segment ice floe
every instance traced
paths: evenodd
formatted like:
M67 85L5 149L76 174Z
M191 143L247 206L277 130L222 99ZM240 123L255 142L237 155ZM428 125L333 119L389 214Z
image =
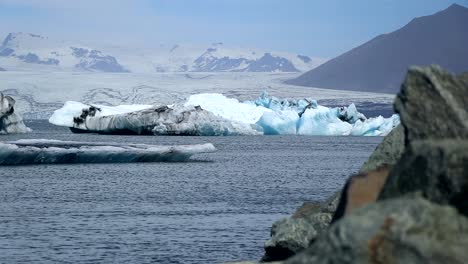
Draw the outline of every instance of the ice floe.
M103 163L136 162L178 162L187 161L194 154L214 152L217 149L210 143L194 145L179 145L173 146L134 144L103 143L66 141L39 139L30 139L7 142L0 142L0 165L46 164L61 163Z

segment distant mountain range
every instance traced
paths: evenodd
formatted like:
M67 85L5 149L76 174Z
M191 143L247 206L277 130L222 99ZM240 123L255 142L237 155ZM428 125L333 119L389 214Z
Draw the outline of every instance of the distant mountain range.
M421 65L438 64L455 73L468 72L468 8L455 4L444 10L432 15L413 19L409 24L398 30L388 34L381 35L362 45L294 79L287 81L287 83L297 85L345 90L396 93L399 89L407 69L410 65Z
M313 58L303 55L297 55L288 53L264 51L255 49L228 47L221 43L215 43L206 46L186 45L155 45L154 47L145 49L130 47L106 46L96 47L91 45L61 41L55 41L46 37L34 34L21 33L10 33L4 40L0 47L0 69L21 71L26 70L31 70L113 72L120 73L130 72L143 73L166 72L299 72L313 69L325 61L324 59Z

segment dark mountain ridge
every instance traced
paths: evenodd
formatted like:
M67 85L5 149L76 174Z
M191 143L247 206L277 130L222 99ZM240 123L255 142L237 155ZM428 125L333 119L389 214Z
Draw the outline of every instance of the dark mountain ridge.
M296 85L336 89L375 92L394 93L398 91L408 67L412 65L421 65L438 64L452 72L459 73L468 71L468 8L454 4L448 8L433 15L416 18L402 28L391 33L381 35L360 46L355 48L304 74L294 79L286 81L287 83Z

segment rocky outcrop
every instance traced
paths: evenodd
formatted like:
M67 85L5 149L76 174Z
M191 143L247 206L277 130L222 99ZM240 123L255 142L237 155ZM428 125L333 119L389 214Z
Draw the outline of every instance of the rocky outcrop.
M395 101L395 109L400 115L401 121L404 125L405 129L406 140L410 141L428 139L441 139L445 138L468 139L468 85L462 79L450 74L437 66L425 67L427 68L415 67L410 68L402 88Z
M24 133L31 131L30 129L26 127L20 115L16 113L14 108L15 102L13 98L9 96L5 96L0 91L0 134Z
M361 169L361 173L350 178L344 188L330 227L326 228L309 243L310 247L290 259L285 263L468 263L468 202L468 87L468 76L454 76L435 66L424 68L414 67L410 69L395 103L395 108L401 115L402 127L396 129L384 139ZM316 206L312 206L308 213L317 214ZM308 230L303 230L301 234L308 234ZM302 218L306 213L300 212Z
M389 133L377 147L366 162L365 162L360 171L362 172L366 172L375 170L385 165L389 166L393 165L398 161L402 154L404 150L404 131L403 126L399 125Z
M402 158L392 171L380 195L380 199L389 199L416 192L421 193L423 197L433 202L441 204L448 204L455 207L463 214L468 217L468 140L441 140L437 141L418 141L411 143Z
M294 218L285 218L274 223L271 229L271 239L265 242L265 255L262 260L263 261L283 260L288 258L308 247L313 240L317 237L318 233L314 226L314 223L302 218L292 219Z
M325 202L306 202L297 210L291 218L284 218L274 223L271 229L271 238L265 242L265 254L261 260L266 262L284 260L309 247L318 236L327 229L332 219L333 214L338 204L340 192L337 192Z
M327 263L410 263L418 264L435 263L465 263L468 258L468 219L460 214L451 207L437 205L421 198L407 199L395 199L372 204L366 207L359 209L335 224L309 248L285 263L292 264L312 263L316 264Z
M403 125L408 138L406 150L403 156L392 171L380 195L380 199L388 199L398 197L410 193L418 192L431 201L442 204L449 204L459 209L460 212L468 216L468 205L466 201L468 197L468 85L464 76L458 77L448 73L436 66L425 68L419 68L415 67L410 70L395 103L395 108L401 115Z
M284 260L305 249L314 242L318 235L327 230L330 223L334 222L344 216L344 214L369 203L374 202L377 198L388 174L388 167L394 165L398 160L402 154L404 149L404 131L402 127L398 126L384 138L361 169L361 174L351 177L348 181L343 190L337 192L325 202L307 202L297 210L295 214L290 218L281 219L273 224L271 231L271 237L265 244L265 254L262 260L265 261Z

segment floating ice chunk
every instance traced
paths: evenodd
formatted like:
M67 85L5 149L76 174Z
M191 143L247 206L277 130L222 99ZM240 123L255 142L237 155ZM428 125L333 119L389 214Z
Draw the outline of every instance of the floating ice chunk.
M12 142L0 142L0 165L44 164L61 163L108 163L131 162L176 162L187 161L192 155L200 153L209 153L217 150L211 143L194 145L163 146L140 144L97 143L50 140L39 139L37 140L20 140Z
M395 114L389 118L385 118L381 116L373 118L368 119L365 121L358 120L354 125L351 132L351 135L360 136L385 136L395 127L400 123L399 115Z
M0 91L0 134L23 133L29 132L32 130L23 123L22 117L17 113L16 113L14 108L15 102L13 98L9 96L5 96Z
M339 118L338 109L336 108L330 108L322 106L319 106L315 109L307 109L304 113L299 120L297 133L301 135L348 135L352 128L352 124L343 121Z
M106 112L102 114L102 109L92 105L86 105L74 102L67 102L62 108L54 112L49 121L54 124L69 127L75 132L91 132L107 134L126 134L149 135L182 135L205 136L248 135L255 135L261 133L256 130L254 125L228 120L218 116L199 107L178 105L168 106L153 106L149 108L146 105L144 110L128 112L127 113L108 115L108 113L123 111L121 105L117 110L110 107L106 107Z
M299 115L294 111L290 110L274 112L265 112L257 123L257 124L262 127L265 135L292 135L296 134L296 127L299 119Z
M357 122L358 120L363 121L367 119L364 114L360 113L357 109L354 103L353 103L346 107L340 107L338 110L338 117L342 120L349 123L353 124Z
M93 105L84 104L79 102L71 101L67 101L62 108L55 111L53 115L49 118L49 122L56 125L60 126L73 127L75 118L78 118L82 115L90 116L101 117L119 114L124 114L150 108L153 106L151 105L123 105L115 106Z
M184 106L200 106L201 108L211 112L218 116L225 118L225 119L239 122L249 124L255 124L261 117L264 113L273 111L262 106L258 106L251 104L244 103L240 103L237 99L228 98L221 94L212 94L206 93L204 94L197 94L190 96Z
M261 106L270 109L274 111L278 111L291 110L296 111L300 116L307 108L317 108L318 105L316 100L308 99L293 100L287 99L279 99L273 96L269 96L267 92L264 91L259 98L252 102L254 104L257 106ZM247 101L246 103L252 103Z

